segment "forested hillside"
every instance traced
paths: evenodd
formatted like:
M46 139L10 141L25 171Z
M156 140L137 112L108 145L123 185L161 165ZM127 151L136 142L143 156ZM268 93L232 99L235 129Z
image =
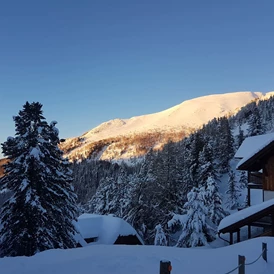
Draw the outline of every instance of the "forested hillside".
M158 230L154 230L160 224L169 245L192 246L187 235L180 235L181 228L189 223L192 218L199 218L203 221L197 232L197 241L195 245L204 245L201 235L205 235L207 241L213 240L213 235L221 218L227 214L226 210L235 208L239 206L239 189L246 187L246 178L244 173L235 175L230 166L230 161L233 157L234 153L246 136L251 136L272 131L274 120L274 97L267 100L256 100L244 107L234 116L214 119L194 133L178 142L169 142L160 150L156 151L150 150L143 159L136 159L135 164L128 165L124 163L113 163L105 161L96 161L88 159L73 163L75 189L78 195L78 203L84 211L103 214L114 214L125 219L136 228L147 244L153 244ZM227 189L225 198L219 192L219 187ZM197 211L197 207L201 209L198 216L192 216L190 212ZM228 202L225 206L221 206L222 198ZM227 181L223 180L225 174L229 174ZM213 199L214 203L207 202Z
M204 245L206 241L213 240L219 221L227 214L227 210L243 206L243 197L239 200L240 193L246 186L246 176L244 172L235 172L230 162L236 150L246 137L271 132L274 125L274 96L266 100L255 100L241 109L235 116L214 119L188 137L176 135L171 137L167 144L162 149L154 150L150 142L150 135L131 140L138 145L140 139L147 138L146 146L141 148L145 156L130 160L130 165L122 161L115 162L87 159L78 160L71 164L74 174L74 185L78 198L78 203L82 211L103 214L112 214L121 217L133 225L143 238L146 244L163 243L180 246ZM196 229L197 238L195 243L189 239L188 230L193 229L190 225L193 218L200 220L201 226ZM3 192L0 196L0 205L8 196L8 192ZM185 234L181 235L183 226ZM194 216L192 212L200 212ZM219 188L223 190L220 194ZM123 146L118 149L123 150Z

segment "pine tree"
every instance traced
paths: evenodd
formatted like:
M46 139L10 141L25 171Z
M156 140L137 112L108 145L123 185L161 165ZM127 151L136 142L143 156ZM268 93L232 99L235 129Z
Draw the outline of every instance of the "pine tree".
M89 202L89 210L87 211L94 213L103 215L112 214L116 215L117 217L118 212L116 203L115 194L117 190L115 188L115 181L113 177L107 177L101 179L99 186L95 194Z
M207 217L208 211L206 207L204 198L205 196L205 191L203 187L199 189L198 188L194 188L189 192L187 196L188 202L185 203L185 209L187 210L187 214L183 217L184 221L182 223L183 227L182 232L177 243L177 247L188 247L203 246L215 239L215 232L209 221Z
M229 174L228 186L228 190L226 191L227 197L227 204L228 208L232 210L237 208L239 205L239 198L240 192L239 187L235 180L235 173L232 171L230 171Z
M154 245L163 246L167 246L167 240L165 234L161 225L162 224L158 224L155 228L156 232L155 236Z
M211 222L217 226L218 226L220 222L227 214L223 208L222 205L222 199L220 194L218 185L214 179L215 178L209 177L207 181L206 195L205 200L206 198L206 205L208 209L208 217L211 221Z
M201 135L199 132L196 132L189 137L189 143L190 141L189 148L189 171L191 183L192 186L198 187L199 183L199 174L198 170L199 166L199 155L202 150L204 145L202 140Z
M39 103L29 103L27 102L19 113L19 115L14 117L16 132L15 138L10 137L2 145L3 153L11 161L6 165L5 175L1 180L2 187L10 190L13 194L11 198L4 203L1 213L1 217L2 229L0 230L1 248L1 256L30 256L41 251L54 248L70 248L75 246L75 242L73 237L75 230L73 223L76 219L77 208L76 207L76 196L71 185L72 180L72 176L68 161L62 158L63 153L58 147L59 141L58 132L55 121L48 125L45 119L42 115L42 105Z
M257 106L255 105L254 109L253 109L252 113L249 118L248 123L249 126L248 131L248 136L254 136L259 135L264 133L263 124L259 111Z
M243 189L247 188L248 182L247 174L246 171L241 171L240 174L239 184L241 189Z
M159 191L158 185L152 171L152 159L154 160L154 155L151 150L146 156L144 161L141 166L139 173L133 180L133 188L131 194L131 200L128 205L125 211L124 219L132 225L143 239L146 244L153 244L155 232L155 227L158 222L159 224L159 212L160 210L158 205L159 203L158 195Z
M220 120L218 132L218 145L215 147L216 151L216 155L218 156L219 160L219 169L220 173L225 173L229 171L229 162L233 156L234 152L233 143L233 137L231 131L231 130L228 119L225 117L221 117Z
M162 225L165 225L167 221L171 218L172 213L181 213L183 207L182 198L182 182L180 176L179 178L178 163L176 157L176 147L174 143L169 142L165 146L162 151L158 153L154 167L152 169L154 176L156 185L155 193L158 200L158 204L159 214L162 220L159 220Z
M217 172L216 170L214 160L213 162L212 150L211 146L207 143L205 143L203 150L200 152L199 157L199 165L198 172L199 176L198 178L199 186L206 186L207 180L209 177L213 178L217 180Z
M239 126L239 133L236 138L237 143L236 144L237 148L239 148L244 140L245 139L244 134L244 132L241 128L241 126Z

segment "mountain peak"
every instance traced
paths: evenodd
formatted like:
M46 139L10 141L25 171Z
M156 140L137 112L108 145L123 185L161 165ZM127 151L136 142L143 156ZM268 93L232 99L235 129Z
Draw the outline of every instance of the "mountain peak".
M122 138L122 136L142 135L154 133L163 133L180 132L184 131L185 133L198 128L212 119L236 113L239 109L252 101L256 99L262 99L269 98L274 92L270 92L265 94L261 92L256 92L244 91L242 92L237 92L221 94L213 94L200 97L185 101L175 106L157 113L132 117L129 119L114 119L103 123L87 132L78 138L68 139L68 145L70 148L69 152L80 156L84 150L87 154L87 145L112 138ZM75 144L71 150L72 142ZM65 143L63 147L67 147Z

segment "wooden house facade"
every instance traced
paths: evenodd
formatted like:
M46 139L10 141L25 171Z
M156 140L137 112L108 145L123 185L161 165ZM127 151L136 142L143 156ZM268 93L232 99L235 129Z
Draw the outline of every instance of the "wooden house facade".
M247 171L248 173L248 185L249 189L254 188L262 189L263 201L266 201L270 199L274 198L274 135L272 133L273 139L261 143L257 137L257 146L261 146L258 148L254 147L249 156L243 157L239 163L237 167L238 170ZM249 197L249 201L252 198ZM249 195L250 197L250 192L249 190Z
M240 231L244 226L248 226L248 238L252 238L251 231L251 227L263 227L263 233L259 236L274 236L274 133L246 138L245 140L236 153L235 157L240 160L237 166L237 170L248 172L248 207L225 218L221 223L218 230L218 234L230 233L230 244L232 244L234 239L233 234L237 232L237 242L241 241ZM262 201L260 204L251 206L252 195L251 194L252 188L261 191Z

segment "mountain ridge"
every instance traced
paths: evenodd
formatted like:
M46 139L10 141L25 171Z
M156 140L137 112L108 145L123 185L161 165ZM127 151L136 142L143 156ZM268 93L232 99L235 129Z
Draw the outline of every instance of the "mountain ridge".
M132 136L132 138L137 135L145 135L148 133L156 133L169 134L173 132L180 133L184 132L186 135L202 126L202 125L215 118L234 114L242 107L254 100L269 98L274 92L267 92L269 93L244 91L245 92L238 92L208 95L184 101L181 103L165 110L155 113L137 116L126 119L117 118L112 120L107 121L86 132L82 136L67 139L62 147L69 158L76 159L83 156L88 158L92 153L92 151L88 151L91 144L105 140L109 140L113 150L115 147L111 144L120 142L126 136ZM104 149L99 158L107 160L117 158L117 156L108 157L110 143L102 145ZM119 154L118 158L128 158L139 155L133 152L129 154L125 153L125 149L121 149L123 156Z

